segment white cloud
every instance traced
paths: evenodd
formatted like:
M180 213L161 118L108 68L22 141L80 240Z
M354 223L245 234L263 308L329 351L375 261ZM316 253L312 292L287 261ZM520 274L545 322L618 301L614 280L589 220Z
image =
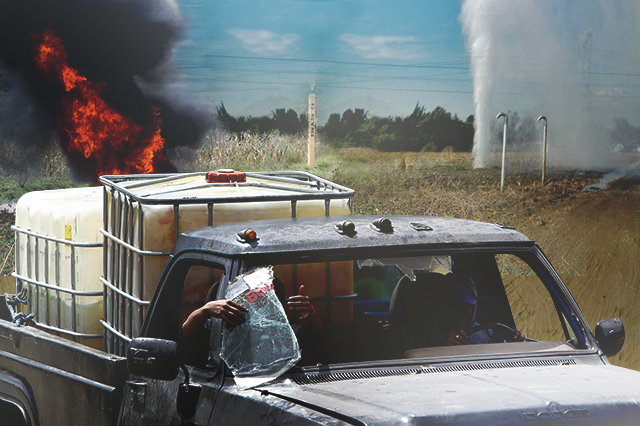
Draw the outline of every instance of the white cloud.
M252 52L262 54L281 54L288 50L292 44L299 40L300 36L296 34L276 34L269 31L261 30L231 29L227 32L238 39L242 44L244 48Z
M344 34L339 38L349 44L356 54L364 58L371 59L412 60L422 57L421 56L414 36L366 36L350 34Z

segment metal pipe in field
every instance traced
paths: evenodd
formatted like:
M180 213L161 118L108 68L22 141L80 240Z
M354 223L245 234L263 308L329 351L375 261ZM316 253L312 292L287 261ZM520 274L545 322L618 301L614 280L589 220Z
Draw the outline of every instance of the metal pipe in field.
M537 121L544 121L543 139L542 156L542 184L544 187L545 181L546 168L547 156L547 118L542 115L538 117Z
M505 170L506 154L507 129L508 123L508 117L505 113L501 112L495 118L498 119L504 116L503 137L502 162L501 171L501 191L503 191L504 187Z

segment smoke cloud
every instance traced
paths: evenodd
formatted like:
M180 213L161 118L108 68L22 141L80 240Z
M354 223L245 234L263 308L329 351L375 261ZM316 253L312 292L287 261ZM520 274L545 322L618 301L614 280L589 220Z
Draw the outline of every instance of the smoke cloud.
M146 125L156 119L151 106L159 107L165 148L196 143L212 124L209 111L194 103L178 89L177 76L171 62L172 50L184 26L175 0L0 0L0 148L10 145L20 146L24 153L51 143L55 119L61 95L61 88L50 85L36 65L34 59L34 36L51 27L61 39L68 54L68 63L87 79L104 84L103 99L122 115L130 117L141 125ZM91 171L76 163L75 170L79 175L91 178ZM168 162L159 171L176 170Z
M619 165L621 156L613 153L610 136L614 118L621 117L636 125L640 114L640 56L637 51L638 31L640 19L640 3L634 0L513 0L507 1L485 0L464 0L460 17L470 56L474 88L475 119L474 162L475 167L495 166L495 150L500 148L496 128L503 124L495 119L497 113L510 111L535 119L540 115L546 115L549 125L549 165L557 169L586 170L607 170ZM542 136L542 123L536 122L539 141Z

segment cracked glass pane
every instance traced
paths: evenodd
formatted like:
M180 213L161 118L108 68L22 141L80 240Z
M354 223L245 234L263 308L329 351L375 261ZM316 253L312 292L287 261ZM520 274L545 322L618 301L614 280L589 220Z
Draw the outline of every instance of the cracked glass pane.
M242 305L249 309L244 323L234 326L223 324L221 357L231 370L240 389L247 389L274 380L296 364L300 358L299 345L281 304L278 300L273 289L273 272L271 267L263 267L238 277L229 284L226 294L226 298Z
M385 258L359 260L358 263L359 268L365 267L382 266L395 266L412 281L417 280L414 271L432 272L436 272L444 274L451 272L452 262L450 256L422 256L420 257L415 257L384 259Z

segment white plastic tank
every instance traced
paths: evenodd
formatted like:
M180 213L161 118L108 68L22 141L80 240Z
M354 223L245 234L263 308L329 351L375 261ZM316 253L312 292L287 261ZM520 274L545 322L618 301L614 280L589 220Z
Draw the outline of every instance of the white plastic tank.
M16 225L22 229L45 236L77 243L100 245L104 239L99 230L102 225L103 211L102 207L103 193L102 187L77 188L32 192L20 197L16 207ZM102 283L98 280L102 273L103 247L76 247L20 233L16 269L18 275L51 285L83 292L102 292ZM41 324L83 334L101 335L102 327L99 321L102 316L102 296L75 296L75 328L73 310L73 298L71 294L29 285L29 311L36 314L36 320ZM86 339L80 337L79 342L98 348L102 348L102 340L98 338ZM70 333L62 336L71 337Z

